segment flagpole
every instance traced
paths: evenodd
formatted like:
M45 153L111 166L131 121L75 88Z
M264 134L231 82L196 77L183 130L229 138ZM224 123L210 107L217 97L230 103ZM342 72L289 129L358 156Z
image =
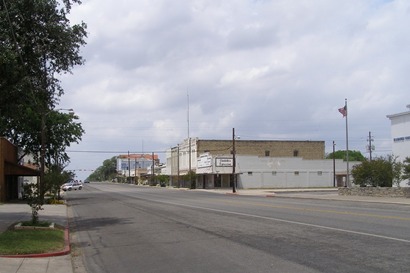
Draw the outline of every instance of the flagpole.
M345 103L346 119L346 160L347 168L346 175L347 173L346 180L346 186L349 187L350 187L349 170L349 154L348 137L348 112L347 103L347 99L345 99Z

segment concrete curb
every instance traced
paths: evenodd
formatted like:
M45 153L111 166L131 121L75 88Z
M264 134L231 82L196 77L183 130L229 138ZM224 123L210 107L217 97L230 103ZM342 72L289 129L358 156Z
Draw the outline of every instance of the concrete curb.
M66 205L65 204L66 208L67 222L65 227L64 230L64 249L62 250L52 252L33 254L12 255L0 255L0 258L42 258L58 256L63 256L71 253L71 247L70 238L69 227L68 206Z
M410 205L409 203L392 200L374 200L354 199L343 199L330 197L330 198L309 197L294 196L274 196L278 198L284 198L282 199L289 198L305 199L316 200L320 200L339 201L360 202L387 204L396 205L405 205L409 206Z
M405 202L398 200L394 200L394 198L387 200L375 199L375 200L355 198L350 198L328 197L324 198L316 196L296 196L291 194L287 195L283 195L274 193L266 193L256 194L258 193L253 194L245 193L247 194L242 194L239 192L234 193L232 192L227 192L223 193L226 195L237 196L248 196L274 198L280 198L284 199L289 198L306 199L313 200L317 200L340 201L358 202L377 203L385 204L406 205L410 205L410 203L409 202ZM304 191L300 191L298 192L293 192L296 193L302 192Z

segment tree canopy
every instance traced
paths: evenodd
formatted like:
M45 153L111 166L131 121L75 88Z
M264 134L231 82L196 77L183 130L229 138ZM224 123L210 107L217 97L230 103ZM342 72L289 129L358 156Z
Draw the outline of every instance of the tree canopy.
M41 145L41 131L46 130L45 134L47 138L46 157L49 165L57 153L60 160L68 161L68 156L64 153L65 149L70 143L80 141L84 132L76 116L57 112L56 107L64 91L58 78L59 74L70 73L74 66L83 64L84 60L80 54L80 48L85 45L86 31L86 26L84 22L72 25L67 17L74 3L80 3L80 0L65 0L61 1L53 0L1 0L0 5L0 134L22 149L25 154L30 153L37 156Z
M404 161L403 162L403 173L401 178L404 180L410 180L410 157L406 157ZM407 184L410 185L410 181L408 181Z
M97 168L87 179L87 180L94 181L103 181L110 180L116 177L117 175L116 165L117 163L117 159L115 156L110 159L108 159L104 160L103 165Z
M349 161L364 161L366 158L362 155L360 151L350 150L348 152L349 157ZM342 160L346 161L346 151L340 150L336 151L335 150L335 154L331 153L326 156L327 159L344 159Z

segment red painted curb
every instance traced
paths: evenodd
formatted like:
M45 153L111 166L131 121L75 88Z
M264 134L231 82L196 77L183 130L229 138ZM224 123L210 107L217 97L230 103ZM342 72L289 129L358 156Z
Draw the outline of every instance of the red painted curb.
M63 250L54 252L45 253L33 254L13 255L0 255L1 258L41 258L57 256L61 256L69 254L71 252L71 248L69 238L69 230L68 226L67 226L64 231L65 246Z

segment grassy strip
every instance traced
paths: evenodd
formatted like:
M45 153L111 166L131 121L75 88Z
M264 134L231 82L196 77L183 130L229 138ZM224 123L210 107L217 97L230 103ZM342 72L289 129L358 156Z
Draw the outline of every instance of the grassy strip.
M34 225L32 221L24 221L20 224L22 224L22 226L28 226L45 227L49 227L51 223L47 221L39 221L36 223Z
M56 251L63 249L65 245L64 236L64 231L60 229L24 229L22 230L8 230L0 234L0 254L5 255L37 254L41 253L45 253L49 252Z

